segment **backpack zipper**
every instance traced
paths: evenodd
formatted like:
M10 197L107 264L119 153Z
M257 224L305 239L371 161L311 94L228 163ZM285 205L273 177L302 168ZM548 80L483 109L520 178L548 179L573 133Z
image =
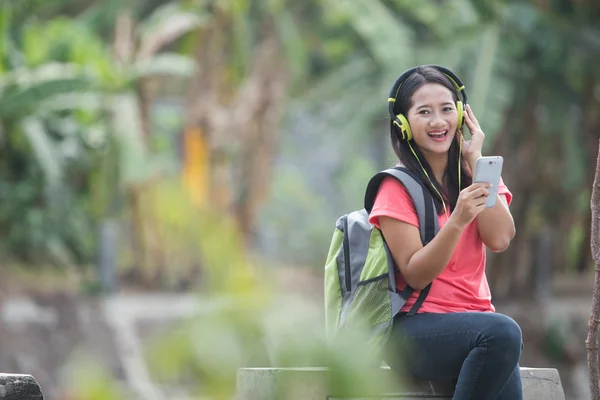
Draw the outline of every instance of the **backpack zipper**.
M351 291L351 281L350 254L349 243L348 220L348 215L345 215L343 220L344 228L344 237L343 241L344 251L345 276L346 291Z

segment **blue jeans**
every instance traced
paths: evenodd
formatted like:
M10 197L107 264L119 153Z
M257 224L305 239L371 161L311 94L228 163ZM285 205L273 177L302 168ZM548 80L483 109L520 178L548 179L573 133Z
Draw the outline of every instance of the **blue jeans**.
M519 361L522 350L522 338L521 329L515 321L504 315L496 313L470 312L441 314L426 313L396 318L386 354L385 360L392 369L400 373L408 373L419 379L428 380L453 380L456 384L454 400L474 399L479 400L523 400Z

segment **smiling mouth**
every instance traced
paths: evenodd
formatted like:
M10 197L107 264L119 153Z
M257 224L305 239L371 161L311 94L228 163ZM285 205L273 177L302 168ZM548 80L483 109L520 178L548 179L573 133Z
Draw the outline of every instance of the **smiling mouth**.
M429 136L433 139L443 139L447 136L448 132L448 130L443 130L445 131L433 131L428 133L428 137Z

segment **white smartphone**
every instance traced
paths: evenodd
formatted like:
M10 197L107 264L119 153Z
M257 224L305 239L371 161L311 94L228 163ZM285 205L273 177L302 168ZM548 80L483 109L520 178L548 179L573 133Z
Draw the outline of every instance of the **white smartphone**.
M498 190L498 186L500 181L503 163L503 158L500 156L487 156L485 157L480 157L477 161L473 181L473 183L482 182L490 183L492 187L488 189L490 194L486 200L485 207L488 208L494 207L497 198Z

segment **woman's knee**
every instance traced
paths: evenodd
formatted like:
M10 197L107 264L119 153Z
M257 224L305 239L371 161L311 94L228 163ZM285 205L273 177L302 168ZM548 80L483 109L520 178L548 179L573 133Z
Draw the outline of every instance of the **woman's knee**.
M522 349L522 332L520 326L511 318L505 315L499 314L494 314L494 317L488 327L488 333L485 338L489 342L488 345L492 345L498 349L500 354L501 354L508 359L518 361L521 355Z

